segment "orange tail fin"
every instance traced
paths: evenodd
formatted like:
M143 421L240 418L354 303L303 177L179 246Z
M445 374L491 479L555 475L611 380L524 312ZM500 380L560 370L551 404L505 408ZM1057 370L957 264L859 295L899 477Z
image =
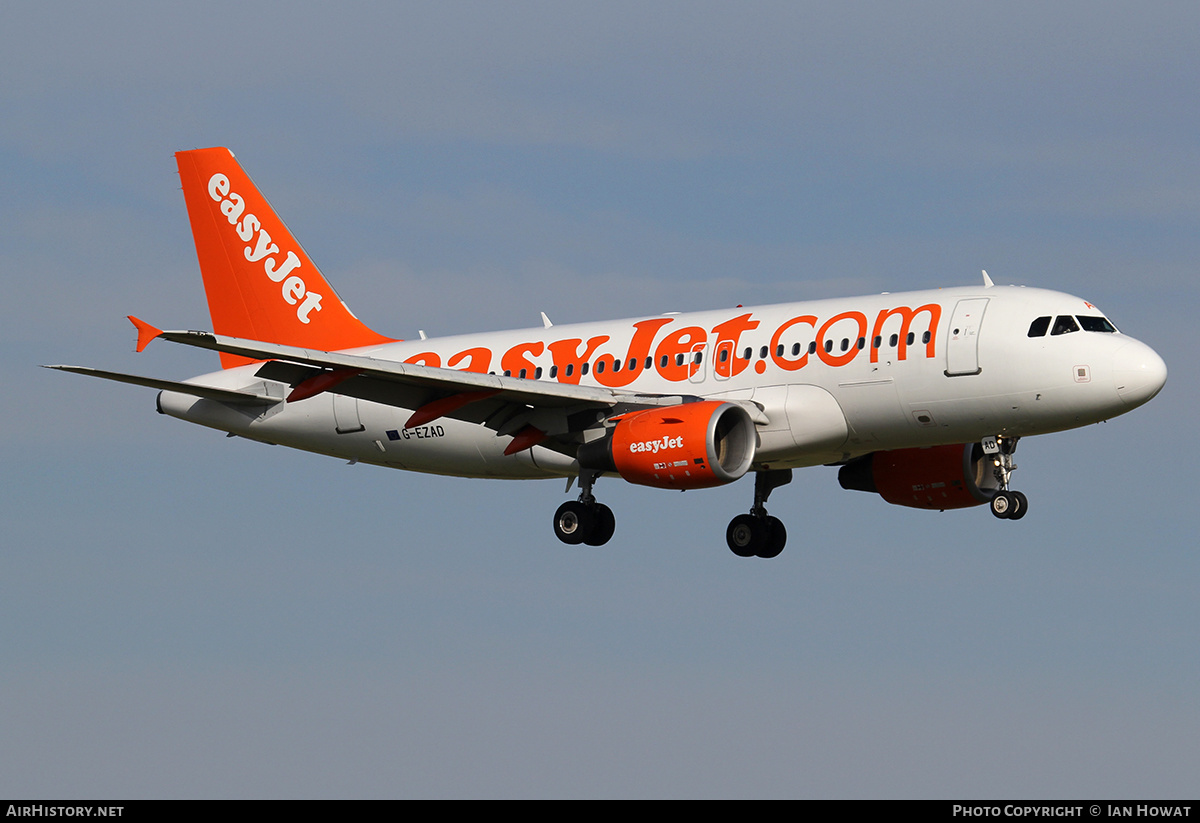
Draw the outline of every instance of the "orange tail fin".
M223 335L328 351L391 342L388 338L373 332L348 309L226 147L177 152L176 157L214 330ZM221 353L223 369L251 362L246 358Z

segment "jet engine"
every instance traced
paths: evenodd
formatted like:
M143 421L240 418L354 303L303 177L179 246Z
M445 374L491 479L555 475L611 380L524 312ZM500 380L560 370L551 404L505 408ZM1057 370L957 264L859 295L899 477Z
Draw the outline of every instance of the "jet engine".
M878 493L889 503L916 508L942 510L975 506L990 502L999 488L998 482L991 471L992 461L987 459L979 443L875 452L849 461L839 471L839 484L846 489Z
M753 421L742 407L728 402L705 401L633 412L620 416L604 437L589 442L580 447L577 456L581 468L616 473L631 483L670 489L695 489L717 486L737 480L747 472L754 458L757 439Z

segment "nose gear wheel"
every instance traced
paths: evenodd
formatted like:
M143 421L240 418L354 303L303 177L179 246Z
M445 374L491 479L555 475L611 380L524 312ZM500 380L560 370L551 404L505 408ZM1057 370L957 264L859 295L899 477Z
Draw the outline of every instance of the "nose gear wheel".
M998 436L995 440L995 450L993 459L994 467L993 474L1000 488L992 497L989 507L993 515L1000 519L1020 520L1028 511L1028 498L1022 493L1009 488L1012 473L1017 469L1013 456L1019 438ZM985 439L985 450L988 443Z

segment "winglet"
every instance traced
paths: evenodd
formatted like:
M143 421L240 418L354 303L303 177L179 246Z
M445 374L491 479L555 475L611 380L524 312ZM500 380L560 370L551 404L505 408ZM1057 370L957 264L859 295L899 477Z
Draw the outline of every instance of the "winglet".
M131 315L127 318L136 326L138 337L136 351L141 352L154 339L163 334L161 330Z
M985 270L981 270L985 288L991 288L995 285L992 280Z

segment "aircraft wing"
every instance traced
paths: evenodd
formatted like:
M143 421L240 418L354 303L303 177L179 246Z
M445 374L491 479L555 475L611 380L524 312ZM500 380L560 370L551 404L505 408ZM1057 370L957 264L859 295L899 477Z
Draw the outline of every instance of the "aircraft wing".
M272 405L282 402L283 397L273 397L254 393L222 389L213 387L176 381L171 381L85 367L65 365L46 365L47 368L112 380L120 382L188 394L225 403L247 405Z
M194 331L159 331L151 327L152 336L173 342L264 361L256 376L292 385L289 402L327 391L416 411L406 422L406 429L445 417L482 424L514 439L509 448L515 451L540 443L570 454L583 439L582 433L614 415L655 406L672 406L701 398L681 395L649 395L623 392L619 390L485 374L378 359L368 355L321 351ZM756 405L747 409L755 420L764 416Z
M394 361L343 352L329 352L235 338L199 331L164 331L158 336L169 341L265 361L281 361L335 371L354 370L362 375L406 385L455 391L495 390L513 401L538 402L544 405L564 406L582 403L610 407L620 402L641 402L645 405L664 405L664 399L657 395L639 395L601 388L484 374ZM677 394L666 405L682 402Z

